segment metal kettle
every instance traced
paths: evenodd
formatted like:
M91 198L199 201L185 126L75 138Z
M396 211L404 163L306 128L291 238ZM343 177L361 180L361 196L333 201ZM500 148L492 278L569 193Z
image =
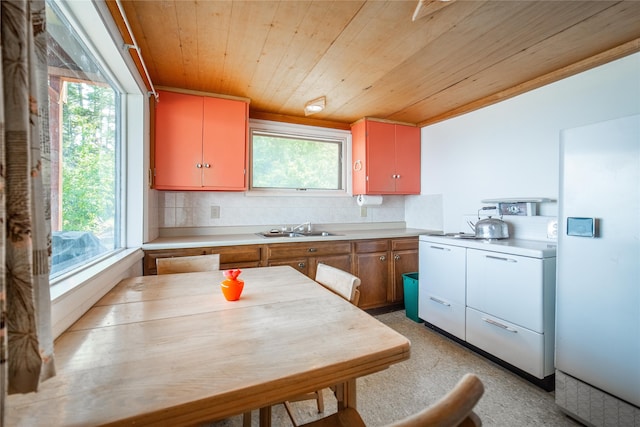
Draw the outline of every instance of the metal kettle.
M471 221L467 221L469 225L475 233L475 238L486 239L504 239L509 238L508 224L502 220L502 214L498 220L498 218L494 218L490 215L483 219L480 219L480 212L488 210L497 210L496 206L489 206L478 209L478 220L474 225Z

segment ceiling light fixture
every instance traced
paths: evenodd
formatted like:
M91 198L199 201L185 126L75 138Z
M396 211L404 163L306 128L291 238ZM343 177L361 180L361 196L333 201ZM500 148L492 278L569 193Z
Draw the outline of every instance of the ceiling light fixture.
M317 113L323 110L324 110L326 104L326 100L324 96L323 97L317 98L306 103L304 108L305 114L306 116Z

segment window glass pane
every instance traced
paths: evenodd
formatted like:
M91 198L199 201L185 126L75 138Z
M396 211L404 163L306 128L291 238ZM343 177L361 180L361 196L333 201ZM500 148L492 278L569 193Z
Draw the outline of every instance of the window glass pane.
M311 138L287 136L255 131L252 134L252 188L298 189L313 190L337 190L343 188L342 177L342 158L343 140L324 140Z
M119 238L118 151L117 131L119 108L119 94L104 76L97 63L59 11L48 2L47 17L49 85L49 126L51 139L52 173L51 181L53 254L51 274L52 278L71 271L120 247Z

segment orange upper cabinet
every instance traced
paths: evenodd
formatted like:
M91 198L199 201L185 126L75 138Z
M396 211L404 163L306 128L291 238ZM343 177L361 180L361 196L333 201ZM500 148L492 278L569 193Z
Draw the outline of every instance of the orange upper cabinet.
M353 194L420 194L421 175L420 170L420 128L413 126L367 119L362 119L352 125Z
M241 191L246 189L246 164L248 103L240 100L202 96L165 91L159 91L159 101L156 107L155 158L155 188L161 190L218 190Z

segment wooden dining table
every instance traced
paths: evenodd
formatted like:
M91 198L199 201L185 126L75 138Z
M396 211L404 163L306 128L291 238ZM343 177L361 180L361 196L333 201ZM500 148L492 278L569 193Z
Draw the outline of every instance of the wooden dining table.
M336 385L339 407L356 406L356 378L383 370L410 357L410 343L408 339L291 267L280 266L244 269L240 277L246 283L239 301L225 301L219 285L224 278L221 271L135 277L122 280L55 341L57 375L42 383L37 393L9 396L6 405L6 421L9 426L191 425L225 418L260 408L261 425L270 425L270 407L295 395Z

